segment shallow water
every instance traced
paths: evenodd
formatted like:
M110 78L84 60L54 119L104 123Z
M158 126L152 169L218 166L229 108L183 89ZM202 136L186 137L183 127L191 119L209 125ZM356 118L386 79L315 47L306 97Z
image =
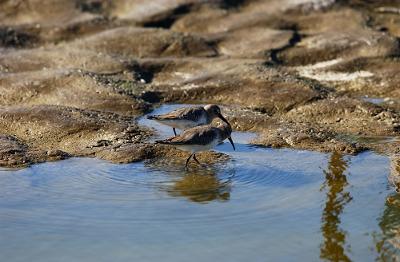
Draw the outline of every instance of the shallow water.
M386 100L382 98L368 97L362 97L362 101L363 100L367 102L371 102L370 103L378 105L382 104L382 103Z
M234 133L233 138L238 149L234 152L228 142L218 146L217 150L231 156L228 161L204 168L191 168L188 172L180 165L153 164L149 162L118 165L96 159L75 158L57 162L40 164L21 170L5 170L0 173L0 261L219 261L349 261L373 261L377 259L389 260L400 253L397 248L400 242L400 200L387 180L390 170L390 159L367 151L355 157L284 149L279 150L252 146L247 143L255 135L247 133ZM173 134L172 129L155 124L143 118L139 123L154 126L159 132L159 137L165 137ZM167 105L152 113L161 113L179 106Z

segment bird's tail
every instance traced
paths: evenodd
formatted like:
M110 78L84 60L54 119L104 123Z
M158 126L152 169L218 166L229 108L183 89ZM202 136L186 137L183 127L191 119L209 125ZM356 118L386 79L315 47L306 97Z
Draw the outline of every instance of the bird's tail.
M171 144L171 138L163 140L156 140L155 143L158 144Z
M179 141L178 140L177 142L177 138L178 137L174 136L163 140L157 140L153 142L157 144L170 145L176 145L178 143L179 145ZM178 139L179 140L179 137Z
M154 120L158 118L158 116L154 115L149 115L151 116L147 116L147 119L152 120Z

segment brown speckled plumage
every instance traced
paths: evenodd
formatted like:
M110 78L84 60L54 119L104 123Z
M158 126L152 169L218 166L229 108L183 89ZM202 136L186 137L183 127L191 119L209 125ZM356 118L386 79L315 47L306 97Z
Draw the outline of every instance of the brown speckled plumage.
M196 152L203 151L211 149L223 141L228 138L234 150L235 148L234 144L230 136L232 131L231 126L226 124L215 127L210 125L206 125L192 128L186 130L180 135L163 140L156 141L156 143L170 145L175 146L180 149L188 151L192 153L186 162L186 168L189 161L192 156L196 162L198 162L195 155Z
M211 123L214 118L219 118L226 123L229 124L227 120L222 116L219 106L215 105L207 105L203 107L200 106L181 108L165 114L160 115L148 116L148 119L155 120L161 123L172 127L176 136L176 128L185 130L186 129L202 125L206 125Z

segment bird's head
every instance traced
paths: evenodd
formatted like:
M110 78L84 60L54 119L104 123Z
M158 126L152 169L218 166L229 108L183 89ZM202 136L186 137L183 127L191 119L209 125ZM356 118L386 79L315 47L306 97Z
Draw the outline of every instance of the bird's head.
M211 119L218 118L225 122L226 124L230 125L228 121L222 116L220 106L211 104L209 105L204 106L204 108L207 112L211 118Z
M229 124L221 123L223 124L219 124L218 127L220 129L221 133L221 141L228 139L232 146L235 151L235 146L233 141L231 137L232 132L232 128L230 124L228 123Z

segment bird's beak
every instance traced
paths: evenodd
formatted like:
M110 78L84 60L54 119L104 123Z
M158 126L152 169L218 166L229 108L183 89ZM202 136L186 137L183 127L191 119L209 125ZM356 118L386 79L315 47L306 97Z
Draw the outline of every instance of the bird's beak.
M218 117L219 118L223 121L230 126L230 123L221 115L223 114L219 114L217 115Z
M235 150L235 146L231 137L228 137L228 139L230 142L234 150Z

